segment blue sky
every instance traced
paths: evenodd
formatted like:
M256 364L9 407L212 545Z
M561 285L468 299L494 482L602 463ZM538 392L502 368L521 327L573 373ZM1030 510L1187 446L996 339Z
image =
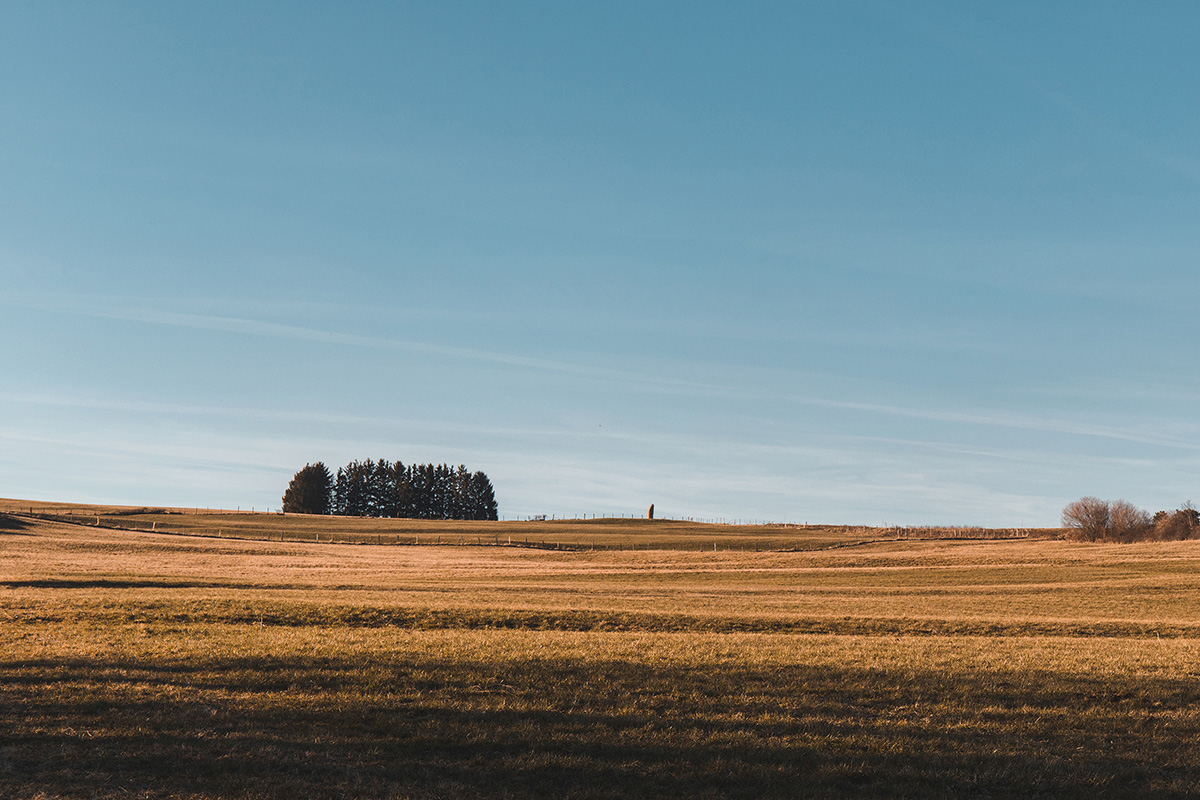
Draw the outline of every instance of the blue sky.
M337 466L357 457L463 463L492 477L503 515L641 513L651 501L666 515L846 523L1056 525L1063 504L1084 494L1126 499L1153 510L1200 498L1200 380L1196 373L1200 166L1200 9L1193 4L1061 3L90 3L6 3L0 52L0 496L153 505L275 508L291 474L311 460Z

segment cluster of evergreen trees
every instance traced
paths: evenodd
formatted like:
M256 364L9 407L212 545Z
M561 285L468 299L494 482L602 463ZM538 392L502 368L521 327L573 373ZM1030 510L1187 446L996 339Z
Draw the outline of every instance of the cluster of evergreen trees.
M465 466L403 464L399 461L369 460L353 461L332 474L323 463L309 464L295 474L283 497L283 512L359 516L433 519L498 520L498 511L493 486L484 472L469 472Z

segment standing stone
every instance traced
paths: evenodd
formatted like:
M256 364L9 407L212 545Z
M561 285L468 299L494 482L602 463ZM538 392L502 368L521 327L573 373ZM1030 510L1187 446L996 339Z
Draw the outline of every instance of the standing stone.
M654 504L651 504L648 509L647 515L647 519L652 520L654 519Z

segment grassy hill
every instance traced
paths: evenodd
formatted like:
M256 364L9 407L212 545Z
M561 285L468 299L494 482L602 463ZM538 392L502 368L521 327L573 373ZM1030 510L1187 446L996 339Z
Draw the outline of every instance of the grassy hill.
M1193 796L1200 779L1200 676L1200 546L1192 542L1102 546L1042 538L889 538L884 531L827 528L760 531L631 520L513 524L513 539L552 529L560 536L609 536L618 548L552 549L506 546L468 544L472 525L83 507L25 505L23 515L0 517L0 794L15 798L670 797L994 797ZM206 526L225 518L243 523L241 538L213 536ZM136 529L96 526L94 516L130 522ZM438 536L464 538L463 547L424 543ZM37 516L94 517L85 526ZM306 536L344 534L355 546ZM421 537L422 546L396 546L404 536Z
M942 539L1047 537L1059 535L1059 529L898 528L828 525L732 525L670 520L607 518L524 521L463 521L384 519L199 509L126 507L0 499L0 511L26 517L121 530L143 530L181 535L248 539L375 544L503 545L557 549L804 550L856 544L883 539Z

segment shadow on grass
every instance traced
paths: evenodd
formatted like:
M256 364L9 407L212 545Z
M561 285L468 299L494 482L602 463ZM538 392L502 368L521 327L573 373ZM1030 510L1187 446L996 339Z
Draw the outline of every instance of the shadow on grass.
M954 674L795 665L768 669L690 667L553 660L447 660L354 662L336 658L223 658L194 663L52 659L0 662L0 796L118 797L605 797L996 797L1191 796L1200 779L1195 743L1200 739L1200 686L1193 682L1131 678L1118 684L1092 677L1024 673Z
M278 586L267 584L236 583L217 581L197 581L154 579L48 579L0 581L0 588L37 588L60 589L111 588L119 589L142 588L167 588L171 589L190 588L232 588L236 589L265 588L295 588L289 585Z
M169 620L174 624L249 624L285 628L317 627L419 630L518 630L579 632L712 633L771 633L865 635L1019 637L1033 636L1151 638L1200 638L1200 625L1193 623L1149 623L1122 621L1068 622L957 620L869 617L724 617L665 613L588 610L514 610L475 608L433 608L344 604L264 599L199 599L183 604L168 601L125 599L118 605L55 612L35 605L5 609L10 620L43 621L68 618L100 625ZM289 590L311 588L299 583L247 583L153 579L95 579L55 578L0 582L0 588L44 588L49 589L224 588L261 590ZM338 589L360 588L349 584Z
M8 534L21 532L30 527L28 522L16 517L6 514L0 514L0 532Z

